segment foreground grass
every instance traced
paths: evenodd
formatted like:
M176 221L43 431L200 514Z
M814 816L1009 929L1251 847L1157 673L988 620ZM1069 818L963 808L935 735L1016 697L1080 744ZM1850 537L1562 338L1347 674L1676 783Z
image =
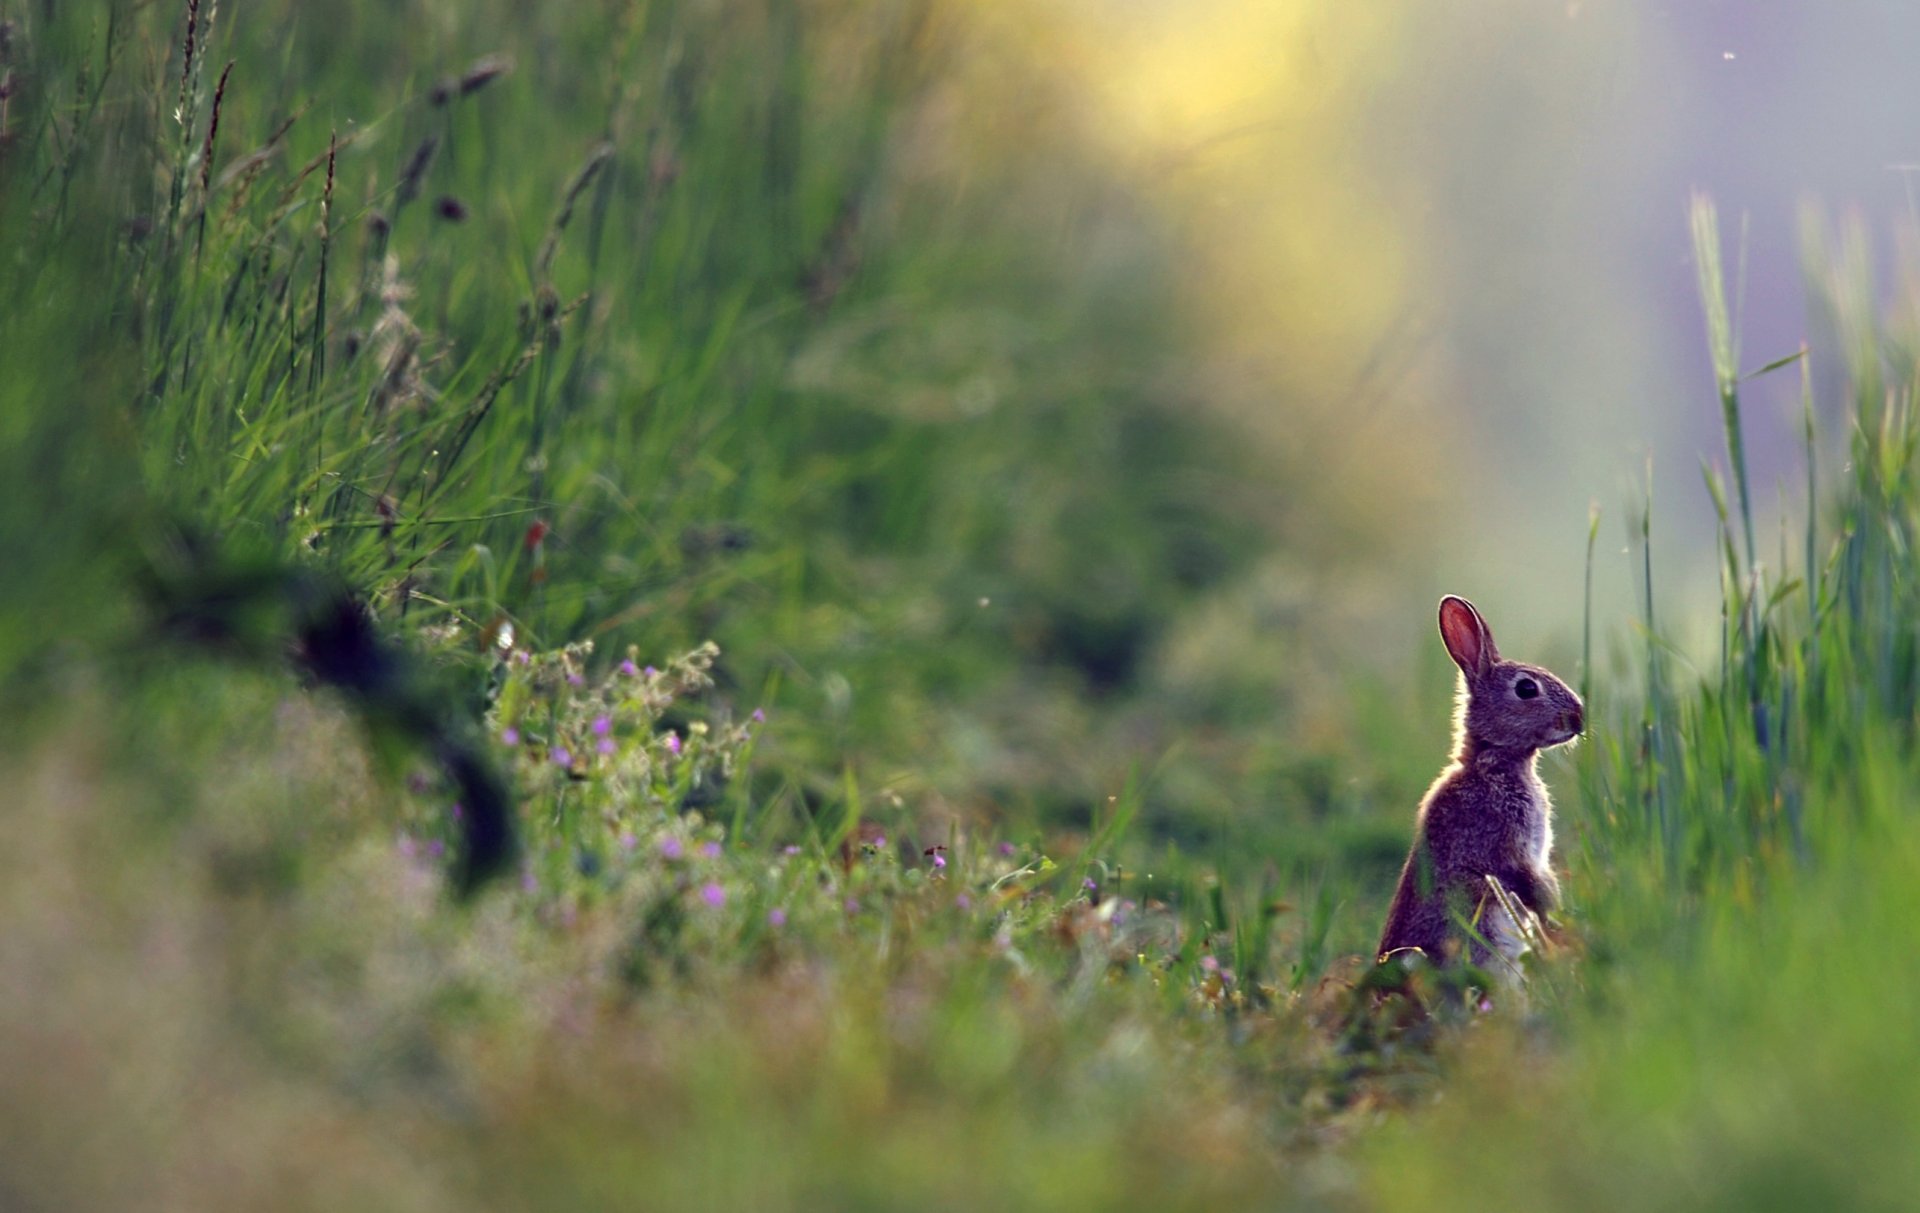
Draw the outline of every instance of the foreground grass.
M1911 956L1920 937L1914 875L1920 855L1920 755L1916 754L1913 545L1920 504L1913 479L1915 366L1907 337L1873 317L1870 285L1814 247L1814 262L1838 267L1815 285L1816 311L1832 317L1853 397L1822 403L1806 392L1810 514L1776 569L1757 559L1741 461L1739 383L1717 262L1719 240L1711 204L1696 203L1695 231L1735 490L1709 482L1723 528L1723 660L1703 678L1683 673L1675 652L1653 643L1639 651L1639 690L1612 696L1617 724L1583 751L1578 832L1570 855L1587 954L1551 1047L1503 1032L1479 1046L1442 1113L1403 1125L1373 1144L1375 1195L1398 1208L1487 1201L1514 1207L1728 1209L1873 1208L1907 1204L1920 1178L1912 1147L1920 1105L1909 1079L1920 1059L1902 1011L1920 992ZM1844 441L1845 464L1834 488L1820 492L1812 470L1832 459L1819 440L1819 410Z
M805 18L777 4L748 20L670 6L600 24L538 17L509 72L414 8L381 29L294 22L314 49L271 78L257 25L184 55L181 14L123 8L111 22L23 22L10 37L39 57L11 111L1 222L22 305L0 315L8 573L1 587L11 808L0 977L0 1204L37 1207L897 1207L1867 1205L1910 1191L1912 982L1915 747L1911 346L1851 332L1850 469L1809 520L1797 578L1761 569L1746 513L1731 340L1715 320L1730 451L1724 660L1701 680L1656 642L1594 684L1597 727L1562 801L1575 948L1541 966L1530 1008L1423 1026L1368 1014L1352 991L1376 918L1352 893L1390 864L1430 751L1368 744L1356 785L1328 774L1332 760L1243 743L1244 706L1200 695L1175 718L1203 724L1206 762L1243 762L1302 792L1260 829L1244 814L1224 863L1191 854L1197 810L1239 784L1074 749L1168 727L1142 642L1248 562L1248 539L1201 498L1133 491L1147 469L1206 468L1218 445L1139 400L1141 317L1077 276L1083 296L1015 293L1006 265L1062 269L971 211L887 210L874 147L921 79L920 27L884 6ZM505 878L465 903L445 883L468 808L359 676L346 699L295 679L265 600L236 591L252 561L335 577L366 594L517 792L520 848ZM1025 398L1011 420L974 426L942 350L896 345L916 328L981 333ZM154 581L182 566L198 596L157 627ZM786 21L860 70L814 77ZM873 378L932 387L902 411L859 388ZM1377 838L1358 811L1304 820L1375 797L1394 806ZM908 757L989 772L959 786L915 769ZM1186 825L1148 790L1189 786ZM1012 295L1020 314L981 317L981 299Z
M1337 1049L1344 998L1292 994L1287 973L1240 969L1232 934L1188 927L1176 912L1127 895L1128 879L985 839L952 834L934 855L867 835L845 858L815 837L790 846L739 842L703 814L669 811L643 753L671 769L672 747L644 723L665 697L657 679L614 714L620 772L532 796L525 878L464 910L448 900L429 808L349 760L360 748L352 722L269 678L176 666L160 699L111 704L77 693L62 714L64 740L17 758L8 783L30 791L11 828L3 997L8 1198L23 1207L553 1207L639 1203L649 1207L1097 1207L1245 1205L1331 1181L1285 1159L1372 1117L1356 1100L1369 1060ZM195 688L208 708L189 719L161 705ZM527 783L553 785L544 746ZM1380 1082L1423 1084L1428 1062ZM1253 954L1268 963L1284 954L1275 936ZM1089 892L1088 870L1123 891Z

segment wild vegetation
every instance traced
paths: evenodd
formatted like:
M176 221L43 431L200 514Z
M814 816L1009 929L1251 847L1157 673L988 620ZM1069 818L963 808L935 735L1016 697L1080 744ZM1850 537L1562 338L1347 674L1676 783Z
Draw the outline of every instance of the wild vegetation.
M1529 1000L1482 1013L1371 993L1366 963L1419 790L1439 761L1447 692L1442 659L1387 677L1307 627L1244 623L1248 587L1279 576L1325 594L1356 579L1326 554L1275 563L1305 519L1331 519L1353 564L1386 549L1308 473L1191 402L1156 229L1077 147L1039 72L963 5L233 6L0 7L0 461L0 662L9 802L0 967L0 1204L18 1208L1141 1207L1786 1207L1890 1204L1913 1185L1907 949L1915 934L1915 448L1911 335L1882 330L1857 272L1820 284L1852 398L1808 401L1805 523L1766 560L1741 452L1741 374L1710 205L1694 214L1732 489L1707 476L1722 528L1722 651L1700 666L1667 642L1650 578L1632 630L1591 618L1579 672L1592 736L1554 761L1568 899L1559 948L1535 966ZM1632 514L1636 556L1659 538L1647 501Z

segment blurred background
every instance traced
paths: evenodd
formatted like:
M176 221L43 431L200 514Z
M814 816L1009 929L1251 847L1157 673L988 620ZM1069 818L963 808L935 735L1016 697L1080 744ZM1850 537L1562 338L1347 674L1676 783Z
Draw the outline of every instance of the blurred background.
M1684 659L1735 641L1701 463L1727 465L1687 217L1696 190L1717 199L1745 370L1810 345L1828 486L1852 424L1911 376L1915 205L1918 8L1902 3L931 0L369 0L60 4L0 0L0 758L20 830L0 852L0 1152L3 1207L450 1205L455 1197L569 1209L644 1184L667 1206L816 1207L1251 1207L1364 1182L1326 1149L1436 1092L1447 1040L1343 1037L1336 1006L1373 945L1419 798L1446 751L1454 674L1433 635L1440 592L1474 598L1505 648L1594 687L1596 737L1545 761L1590 962L1541 1003L1591 1030L1590 1073L1634 1126L1719 1043L1698 1116L1733 1107L1759 1158L1787 1139L1835 1164L1801 1109L1844 1105L1909 1154L1900 1103L1861 1105L1794 1042L1840 1020L1820 983L1853 990L1849 1064L1876 1076L1898 966L1858 963L1820 933L1866 908L1911 924L1907 854L1853 828L1900 818L1911 782L1910 429L1888 426L1844 486L1870 506L1805 648L1777 621L1808 602L1779 579L1723 678L1669 697L1655 649L1629 648L1650 465L1654 597ZM1798 366L1753 379L1743 395L1762 564L1805 505ZM493 767L511 779L525 862L476 907L456 906L439 881ZM1812 968L1780 1023L1729 1036L1720 1020L1779 1005L1755 903ZM1819 884L1798 915L1753 890L1826 847L1886 879ZM1772 1121L1745 1120L1752 1039L1795 1060ZM1699 922L1726 968L1720 1004L1695 997ZM1593 669L1583 668L1588 527L1597 504ZM369 614L315 612L319 585L345 587ZM1668 1141L1704 1174L1728 1155Z
M1581 657L1587 524L1598 506L1594 635L1624 634L1639 561L1625 550L1652 467L1655 590L1695 646L1711 642L1714 522L1699 463L1725 464L1685 214L1693 190L1719 200L1746 369L1815 343L1814 375L1836 385L1846 318L1805 307L1802 251L1869 266L1914 230L1905 114L1919 89L1898 53L1920 30L1905 5L1480 3L1468 15L1414 3L918 3L618 4L494 21L425 1L196 16L200 60L186 56L189 11L133 6L105 25L12 5L7 147L9 240L46 242L41 311L17 315L10 381L25 467L67 449L74 485L21 501L11 539L60 575L17 578L17 652L38 652L35 585L99 583L126 516L160 516L338 572L409 628L653 652L717 639L723 692L779 710L758 791L804 820L856 770L917 818L1079 823L1132 772L1152 772L1151 827L1184 847L1266 855L1372 887L1397 864L1407 808L1445 742L1448 669L1431 632L1439 592L1475 598L1506 648L1572 670ZM1747 385L1747 441L1763 538L1802 497L1797 368Z
M1696 457L1722 447L1686 218L1688 195L1703 190L1720 203L1730 265L1741 262L1743 367L1753 369L1831 335L1807 315L1802 235L1880 245L1913 229L1914 144L1903 120L1919 90L1898 52L1920 34L1920 12L1900 3L1573 3L1494 3L1443 12L1422 4L1049 5L1089 112L1090 134L1191 251L1181 276L1186 306L1208 316L1210 348L1243 371L1248 423L1269 434L1291 432L1303 411L1332 423L1325 493L1336 507L1418 536L1437 581L1491 599L1490 609L1545 642L1574 618L1588 503L1610 512L1602 553L1621 548L1623 513L1651 456L1663 531L1655 575L1696 602L1716 592L1700 547L1712 534ZM1787 372L1749 389L1749 450L1760 500L1798 477L1800 384ZM1603 601L1622 602L1627 562L1601 562ZM1836 383L1831 357L1814 365Z

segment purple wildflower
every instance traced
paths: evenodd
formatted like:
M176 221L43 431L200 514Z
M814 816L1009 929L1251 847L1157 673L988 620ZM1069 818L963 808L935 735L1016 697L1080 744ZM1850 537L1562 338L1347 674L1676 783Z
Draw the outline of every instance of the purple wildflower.
M783 854L790 856L795 856L801 853L801 848L797 845L790 844L783 848Z
M1090 876L1083 880L1083 888L1089 891L1093 891L1097 890L1097 883Z
M766 719L766 714L763 709L755 708L750 715L750 719L756 723L763 723Z
M585 682L584 677L577 672L569 672L566 678L567 683L572 686L577 687L583 686Z
M636 676L639 672L638 668L630 658L622 661L618 667L621 674L629 677Z
M1209 954L1201 957L1199 962L1202 970L1209 973L1214 973L1218 971L1220 966L1218 960L1213 956Z
M1016 847L1012 842L1004 841L998 844L998 850L1000 855L1007 857L1013 856L1016 852Z
M671 753L677 756L682 753L682 742L677 734L670 732L666 734L665 747Z
M955 904L957 908L963 911L970 910L972 905L971 898L965 893L959 893L955 899Z
M700 847L702 856L708 859L718 859L722 853L722 847L720 843L713 841L708 841Z
M465 815L463 807L459 802L454 802L450 807L450 812L452 819L456 822L462 821Z
M564 768L572 767L573 757L568 749L561 746L556 746L551 749L550 756L553 764Z
M513 658L518 664L525 665L530 664L531 659L530 655L525 649L514 651Z
M596 749L598 753L604 756L609 756L615 753L617 748L616 743L610 738L603 738L596 744Z
M936 853L933 857L933 867L937 869L944 869L947 865L947 861L944 854Z
M724 905L726 898L726 891L721 885L715 882L708 882L701 887L700 896L704 903L710 907L719 908Z
M509 746L517 746L521 739L519 731L510 725L501 732L500 739L503 744Z
M637 838L631 830L623 830L618 837L618 843L623 851L630 852L634 850L637 844Z
M653 678L657 676L659 672L654 666L647 665L642 672L646 678Z
M612 722L608 715L603 714L596 717L591 724L592 732L597 736L607 736L611 733Z
M668 860L676 861L682 858L684 854L684 847L681 841L675 836L669 835L662 838L658 845L661 855Z
M783 927L787 921L787 914L783 909L776 907L768 911L767 920L769 925L775 928Z
M434 839L429 842L427 849L429 856L435 859L441 858L444 854L446 849L443 841L439 839Z
M844 908L846 912L850 914L859 912L860 908L860 902L855 898L848 897L844 903Z

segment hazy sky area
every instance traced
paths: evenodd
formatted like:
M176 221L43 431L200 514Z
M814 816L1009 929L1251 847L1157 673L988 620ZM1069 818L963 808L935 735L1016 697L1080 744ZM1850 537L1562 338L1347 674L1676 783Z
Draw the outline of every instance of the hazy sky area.
M1427 141L1406 160L1427 174L1433 209L1424 225L1437 270L1420 289L1436 317L1461 412L1486 456L1475 504L1527 559L1494 544L1460 554L1498 595L1520 565L1547 573L1532 596L1557 616L1569 610L1567 588L1578 584L1581 520L1590 496L1605 508L1601 573L1616 603L1629 586L1621 551L1629 479L1654 456L1657 573L1667 594L1706 590L1709 505L1697 459L1725 462L1685 212L1691 191L1704 190L1719 203L1730 273L1746 230L1741 365L1749 370L1795 350L1809 335L1800 253L1800 211L1817 203L1833 225L1856 214L1882 255L1910 216L1909 181L1894 166L1920 159L1920 77L1912 68L1920 40L1920 5L1860 0L1694 3L1635 5L1604 15L1600 4L1530 5L1563 11L1553 23L1535 16L1500 30L1515 5L1484 5L1479 27L1455 11L1391 90L1410 109L1389 115L1380 136ZM1789 370L1747 386L1745 414L1755 495L1770 518L1780 478L1795 492L1805 476L1798 448L1799 375ZM1457 54L1471 64L1466 73L1441 60Z
M1244 328L1237 347L1267 352L1276 424L1293 424L1302 409L1350 410L1359 452L1423 445L1428 457L1383 479L1414 529L1440 522L1431 586L1476 594L1502 616L1527 615L1524 640L1566 640L1577 621L1588 503L1604 508L1598 592L1606 613L1623 611L1634 589L1623 550L1627 510L1650 452L1655 466L1655 545L1660 596L1672 604L1712 589L1710 502L1701 482L1700 457L1725 460L1690 247L1688 197L1703 189L1719 203L1730 276L1746 231L1741 365L1750 370L1795 350L1809 334L1800 259L1802 206L1821 205L1831 228L1857 215L1883 267L1912 210L1902 163L1920 162L1920 4L1869 0L1701 0L1662 4L1493 0L1456 4L1198 1L1183 5L1061 2L1094 52L1083 69L1103 107L1093 124L1213 259L1196 258L1194 296L1216 306L1221 329ZM1798 447L1799 376L1790 369L1748 386L1745 412L1762 547L1778 550L1775 482L1805 483Z

